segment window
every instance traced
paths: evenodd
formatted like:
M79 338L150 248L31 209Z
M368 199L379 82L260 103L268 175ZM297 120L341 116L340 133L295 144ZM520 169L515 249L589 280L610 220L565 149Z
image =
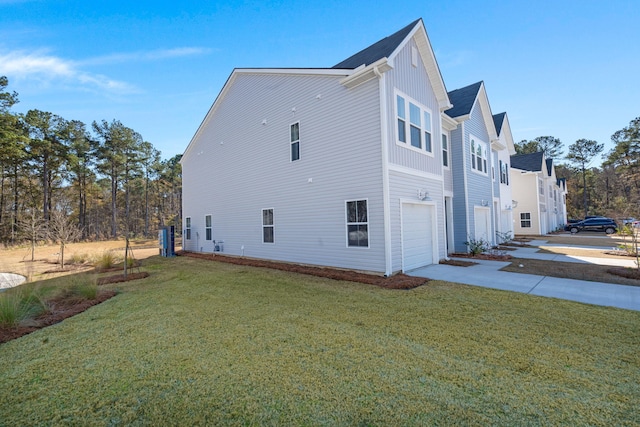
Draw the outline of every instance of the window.
M397 94L396 99L397 103L396 107L398 131L397 138L397 142L405 144L409 141L409 146L416 150L432 153L432 116L430 111L414 102L411 101Z
M186 217L185 220L185 236L187 240L190 240L191 238L191 219L190 217Z
M210 215L206 215L205 218L205 240L210 241L212 240L212 216Z
M529 213L522 213L520 214L521 226L523 228L531 228L531 214Z
M442 159L444 168L449 166L448 151L448 140L447 135L443 134L442 135Z
M506 163L501 160L499 161L500 173L500 183L508 185L509 184L508 175L508 167L507 163Z
M262 212L263 236L263 243L274 243L274 211L271 207L271 209L263 209Z
M431 115L428 111L424 111L424 124L425 146L425 150L428 152L432 152L431 133Z
M403 97L397 95L397 111L398 133L398 141L403 142L401 143L406 143L406 126L405 105L405 101Z
M484 143L477 141L472 137L470 145L471 155L471 168L478 171L483 173L488 174L487 159L487 152Z
M299 126L299 122L290 125L290 133L291 155L291 161L295 161L300 159L300 147Z
M543 184L542 179L538 179L539 193L540 195L544 195L544 188Z
M411 145L416 148L421 149L422 147L421 132L421 119L420 108L416 105L412 103L409 103L410 119L410 135Z
M347 243L349 247L369 247L368 234L368 225L367 200L358 200L356 201L346 201L347 227Z

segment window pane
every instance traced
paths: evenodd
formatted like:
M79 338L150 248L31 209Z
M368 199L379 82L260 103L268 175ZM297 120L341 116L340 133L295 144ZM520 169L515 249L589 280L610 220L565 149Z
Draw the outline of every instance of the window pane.
M347 221L348 223L352 223L357 222L357 203L355 202L347 202Z
M209 241L212 240L212 232L211 228L206 228L205 232L206 234L205 239Z
M444 150L448 150L448 146L447 135L442 134L442 147Z
M357 222L366 222L368 221L367 214L367 202L366 200L362 200L357 202Z
M205 215L205 221L206 227L211 227L211 215L207 215L206 217Z
M294 123L296 124L291 125L291 142L298 141L299 139L299 123Z
M186 219L186 227L189 228L191 227L191 219L192 218L188 217Z
M405 119L405 100L401 96L397 96L397 114L399 118Z
M431 132L431 115L429 112L425 111L424 114L424 129L428 131L429 132Z
M188 228L186 230L186 239L189 240L191 239L191 230L192 229Z
M411 144L412 146L418 148L422 148L421 136L421 132L420 129L412 125L410 126Z
M266 209L264 210L263 211L263 225L273 225L273 209Z
M348 246L361 246L368 247L368 225L348 225Z
M404 120L398 119L398 141L406 143L406 128Z
M263 227L263 242L266 243L273 243L274 241L274 228L270 226L268 227Z
M411 103L409 103L410 109L410 123L415 125L419 127L421 126L420 112L420 108L417 106Z
M429 132L425 132L425 147L426 151L430 152L432 151L431 140L431 136Z
M300 158L299 146L299 142L294 142L296 143L291 144L291 160L294 161L299 160Z

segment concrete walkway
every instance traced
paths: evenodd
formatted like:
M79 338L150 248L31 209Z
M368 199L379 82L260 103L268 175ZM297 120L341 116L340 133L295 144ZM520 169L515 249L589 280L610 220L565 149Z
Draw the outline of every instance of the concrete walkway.
M640 287L620 285L607 283L568 279L546 276L498 271L503 267L510 264L510 262L480 260L473 260L477 265L466 267L461 267L439 264L431 265L409 272L409 275L437 280L443 280L477 286L563 299L596 305L609 306L640 311ZM514 257L568 262L635 267L634 260L590 257L576 257L564 255L535 253L539 248L519 248L508 253ZM548 246L545 241L534 241L529 243L537 246L541 244Z

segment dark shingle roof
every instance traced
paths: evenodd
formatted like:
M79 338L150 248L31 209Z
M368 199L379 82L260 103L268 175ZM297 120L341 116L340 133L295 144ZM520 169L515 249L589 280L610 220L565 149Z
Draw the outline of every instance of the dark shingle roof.
M493 115L493 119L497 134L500 135L502 126L506 112L504 112Z
M463 116L469 114L477 97L480 88L483 82L481 81L471 85L448 92L449 99L454 108L444 111L448 116L453 118Z
M546 159L546 163L548 175L550 176L552 175L553 163L553 159L549 158L550 159Z
M512 168L528 171L541 171L542 169L543 152L535 152L537 153L526 154L514 155L510 157L510 163Z
M389 57L396 49L413 29L422 19L418 19L399 31L381 40L348 58L332 67L335 69L354 69L364 64L365 66L375 62L382 58Z

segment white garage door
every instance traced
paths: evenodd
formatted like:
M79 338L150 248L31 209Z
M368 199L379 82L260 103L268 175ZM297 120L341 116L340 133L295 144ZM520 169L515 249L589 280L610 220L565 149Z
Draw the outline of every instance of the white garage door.
M410 270L433 263L433 207L428 205L410 204L403 204L402 213L402 241L403 267L405 271Z

